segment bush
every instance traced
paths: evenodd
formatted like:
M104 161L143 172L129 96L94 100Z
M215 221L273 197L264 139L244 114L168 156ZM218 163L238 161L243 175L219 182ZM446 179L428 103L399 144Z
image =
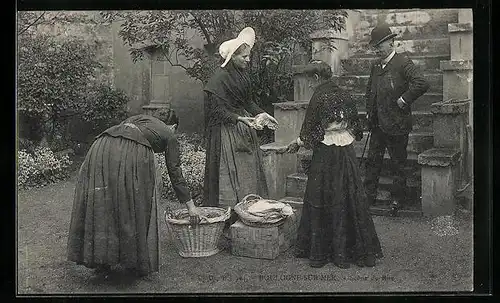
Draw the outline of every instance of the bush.
M192 135L182 134L178 134L178 140L180 145L181 161L181 165L182 171L192 195L196 203L200 203L202 196L204 179L205 159L205 150L201 145L202 137L196 134ZM162 197L172 200L177 200L175 193L171 185L167 170L163 153L155 154L162 173L163 190Z
M24 149L18 151L18 184L19 188L24 189L42 186L67 178L70 166L72 162L67 155L57 156L48 147L35 147L33 154Z
M92 122L94 127L94 131L100 132L113 125L120 123L127 115L126 106L129 99L123 91L101 84L92 89L86 99L83 114L83 121Z
M50 36L40 35L19 37L18 82L18 108L20 137L36 141L40 141L41 137L48 136L51 147L58 149L68 148L68 142L72 134L68 132L70 121L77 117L92 125L93 131L98 132L124 118L128 99L124 93L105 84L99 83L98 75L102 66L97 60L97 46L86 44L83 40L73 39L61 41Z

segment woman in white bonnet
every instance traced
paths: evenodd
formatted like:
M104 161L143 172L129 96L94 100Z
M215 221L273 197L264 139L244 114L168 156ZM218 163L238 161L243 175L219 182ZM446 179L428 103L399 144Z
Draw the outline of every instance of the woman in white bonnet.
M252 84L247 70L250 60L250 53L255 41L255 31L249 26L240 32L237 38L222 43L219 49L219 53L224 60L220 68L216 70L204 88L206 140L206 158L204 192L204 206L233 206L249 193L257 194L266 198L268 191L262 165L262 157L256 131L266 126L275 130L278 122L254 102L253 97Z

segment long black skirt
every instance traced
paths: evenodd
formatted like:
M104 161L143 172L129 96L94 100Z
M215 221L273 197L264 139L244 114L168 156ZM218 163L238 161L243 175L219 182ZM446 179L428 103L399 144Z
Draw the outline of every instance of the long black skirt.
M157 204L155 186L155 169L154 154L151 148L120 137L103 136L96 139L89 150L79 172L75 193L68 240L68 260L93 268L105 265L112 266L119 265L127 269L135 270L142 274L148 274L159 270L158 224L157 219Z
M382 257L382 252L379 240L369 210L366 197L357 163L356 155L352 144L344 147L334 145L330 146L322 144L313 151L311 163L308 173L308 177L301 219L298 232L297 247L297 253L318 261L329 260L339 260L355 262L367 256Z

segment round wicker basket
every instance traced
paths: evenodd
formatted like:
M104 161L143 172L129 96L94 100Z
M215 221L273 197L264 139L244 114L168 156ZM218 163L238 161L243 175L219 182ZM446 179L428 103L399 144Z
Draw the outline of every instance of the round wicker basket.
M175 246L179 254L183 257L206 257L216 254L221 250L216 246L222 234L225 223L230 218L230 207L226 210L221 208L211 207L199 207L202 213L207 219L197 224L192 224L189 220L189 215L187 209L180 209L169 212L165 212L165 219L168 230L174 240Z
M246 225L253 227L270 227L282 225L285 222L286 216L273 216L265 218L264 217L256 216L248 212L248 208L255 203L262 199L259 195L249 194L242 199L242 201L235 205L234 209L237 214L242 222Z

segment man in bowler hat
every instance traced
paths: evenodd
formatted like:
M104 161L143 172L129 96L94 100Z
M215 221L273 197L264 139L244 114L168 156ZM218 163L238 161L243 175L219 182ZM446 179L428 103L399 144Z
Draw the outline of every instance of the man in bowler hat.
M394 216L405 199L407 190L406 185L406 176L404 168L407 157L407 147L409 135L412 128L411 107L413 103L429 89L429 84L424 78L420 69L406 56L395 51L394 40L395 35L387 25L383 24L372 29L370 45L374 50L378 58L372 65L369 79L366 90L366 106L368 126L371 132L369 147L366 164L366 170L365 187L368 199L371 204L375 202L383 158L386 148L396 168L392 196L392 211Z

